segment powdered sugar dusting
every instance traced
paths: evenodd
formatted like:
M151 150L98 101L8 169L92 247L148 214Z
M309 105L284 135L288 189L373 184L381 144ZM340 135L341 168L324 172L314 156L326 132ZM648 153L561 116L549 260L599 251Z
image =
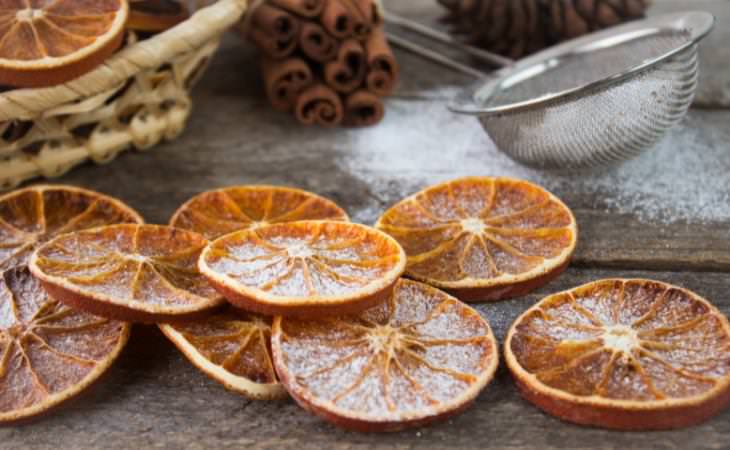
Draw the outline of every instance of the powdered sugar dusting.
M392 203L415 192L428 185L467 175L505 176L526 179L540 184L566 200L572 208L587 208L634 216L643 222L665 224L680 222L704 223L730 221L730 145L730 112L692 110L684 122L670 132L656 147L621 165L590 172L559 174L538 171L520 165L499 152L485 134L475 119L450 113L443 102L431 102L391 100L387 107L393 111L378 127L344 133L339 139L346 140L350 150L343 153L341 164L354 176L362 179L370 188L379 204L369 204L353 214L356 221L373 222Z

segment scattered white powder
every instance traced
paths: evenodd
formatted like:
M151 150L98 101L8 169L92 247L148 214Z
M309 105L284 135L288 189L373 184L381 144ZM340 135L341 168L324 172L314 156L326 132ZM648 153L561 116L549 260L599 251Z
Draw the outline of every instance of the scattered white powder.
M466 175L484 175L517 177L537 182L567 200L573 208L588 208L633 215L643 222L666 224L677 222L704 223L730 221L730 111L692 111L685 121L671 132L655 147L635 159L616 167L568 175L537 171L521 166L498 151L482 130L476 119L452 114L447 110L443 101L424 102L399 99L388 101L386 118L379 126L351 131L339 136L336 145L347 146L341 162L352 175L362 179L381 203L390 203L431 184ZM366 205L361 211L353 211L356 220L373 221L385 205ZM449 98L452 89L440 89L429 94L434 98Z

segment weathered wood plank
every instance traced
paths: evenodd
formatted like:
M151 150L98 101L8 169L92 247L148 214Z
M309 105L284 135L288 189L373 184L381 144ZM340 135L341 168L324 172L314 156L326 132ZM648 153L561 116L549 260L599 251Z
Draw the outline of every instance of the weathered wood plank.
M106 378L79 400L34 424L0 429L0 449L110 448L273 449L388 449L392 448L573 449L603 448L625 450L647 448L686 449L725 449L730 438L730 409L706 424L688 430L653 433L620 433L569 425L544 414L520 398L503 363L497 378L465 413L445 423L428 428L386 435L368 435L341 431L308 414L289 400L271 403L252 402L227 391L201 374L178 353L154 327L135 326L129 346ZM571 269L555 283L523 299L477 307L489 319L500 340L514 319L543 295L604 277L624 276L651 277L685 286L710 299L726 313L730 313L730 298L727 294L727 274L716 274L624 272Z

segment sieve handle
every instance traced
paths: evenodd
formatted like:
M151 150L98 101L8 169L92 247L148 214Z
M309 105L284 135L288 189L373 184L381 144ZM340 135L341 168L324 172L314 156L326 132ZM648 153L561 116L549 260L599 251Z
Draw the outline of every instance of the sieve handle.
M383 11L382 16L386 22L400 27L418 34L429 39L450 45L467 54L493 66L504 67L512 65L514 61L496 54L465 44L446 34L411 20ZM435 51L388 32L388 40L394 45L449 68L480 79L488 77L487 73L461 63Z

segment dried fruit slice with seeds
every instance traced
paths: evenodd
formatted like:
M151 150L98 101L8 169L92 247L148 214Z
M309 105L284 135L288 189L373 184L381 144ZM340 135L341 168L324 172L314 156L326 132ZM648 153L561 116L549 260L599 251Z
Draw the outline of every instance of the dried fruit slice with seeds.
M186 20L189 16L188 9L183 1L171 0L129 0L130 11L127 23L127 28L138 31L149 32L159 32L170 28Z
M272 365L270 351L271 319L229 307L216 314L193 323L167 324L160 325L161 330L186 356L194 364L207 375L223 384L229 389L254 399L272 399L287 396L283 386L279 383ZM349 221L346 213L331 201L308 192L296 189L271 186L238 186L201 193L186 203L173 215L170 225L197 231L211 240L233 231L256 228L269 223L286 222L304 219L323 219Z
M308 220L332 220L349 221L348 214L333 202L310 192L292 188L260 185L237 186L204 192L192 198L177 210L170 221L170 225L200 233L210 240L231 232L269 224Z
M311 320L278 317L274 321L272 343L275 366L282 382L295 400L307 410L345 428L361 431L394 431L442 420L465 409L492 379L498 364L498 351L496 341L487 322L473 309L437 289L415 281L400 280L388 301L359 315Z
M0 5L0 84L18 87L42 87L63 83L92 70L110 56L122 44L129 8L126 0L97 0L93 1L65 0L1 0Z
M396 238L408 255L407 276L443 289L466 301L489 301L521 296L547 283L559 275L568 265L577 243L577 226L573 214L558 198L540 187L525 181L506 178L473 177L460 179L430 187L394 205L378 221L375 227Z
M50 298L25 266L4 271L0 279L0 361L0 424L26 420L45 413L67 400L74 398L103 374L116 359L128 340L130 329L129 324L109 320L75 310Z
M200 271L232 304L246 310L272 315L318 316L322 314L343 314L360 312L385 300L405 268L405 253L393 238L370 227L353 223L329 221L300 221L269 225L228 234L212 242L202 253L199 262Z
M615 429L638 430L680 428L701 422L713 416L730 403L730 325L726 317L707 301L687 290L656 281L615 279L598 281L545 298L518 318L509 331L505 344L506 361L525 398L544 410L567 421Z
M61 234L106 225L122 223L142 223L143 219L139 214L118 200L95 192L70 186L56 185L37 185L11 192L0 197L0 271L14 267L27 265L29 259L34 250L45 242Z
M51 296L74 307L106 317L137 322L158 322L188 319L199 316L224 303L223 299L197 270L197 259L208 242L204 237L196 233L171 227L154 225L111 225L59 236L39 248L31 257L30 268Z
M285 397L287 393L278 381L270 355L271 318L241 311L228 306L224 311L198 321L173 325L165 324L159 325L164 334L177 346L190 361L202 371L231 390L253 399L267 400Z

